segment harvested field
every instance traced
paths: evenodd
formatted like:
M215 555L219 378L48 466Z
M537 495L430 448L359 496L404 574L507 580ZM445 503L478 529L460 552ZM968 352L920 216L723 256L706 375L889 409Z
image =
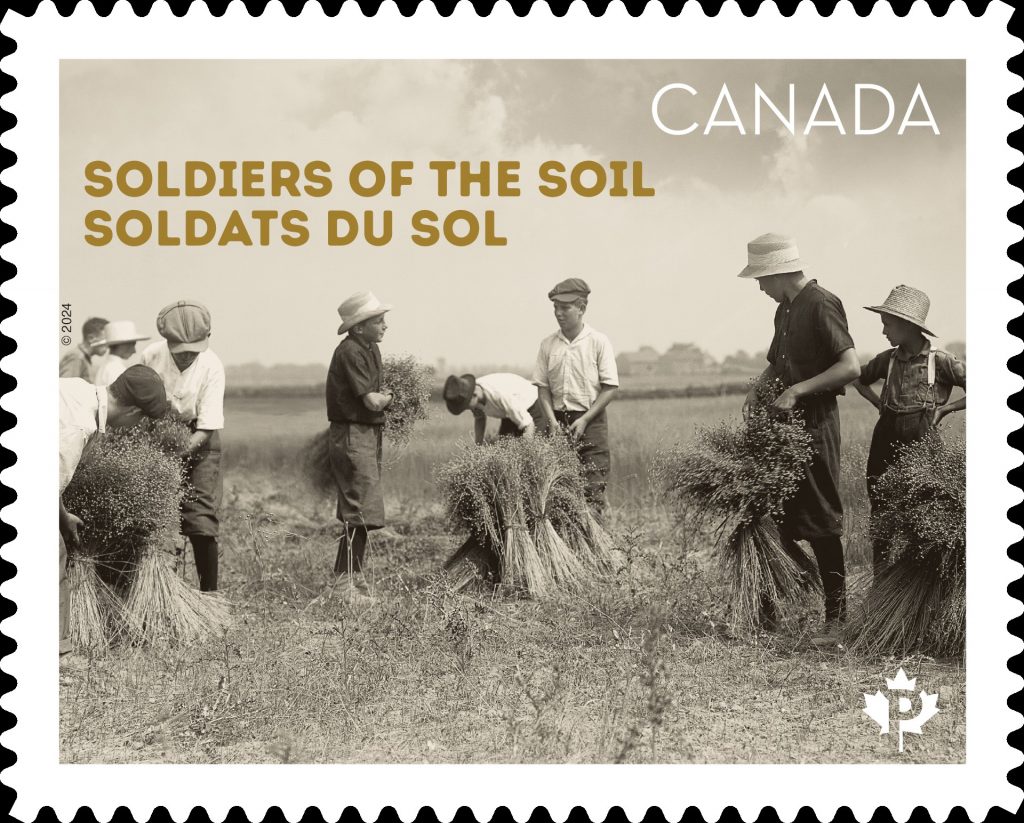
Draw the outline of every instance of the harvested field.
M702 536L679 532L648 481L648 467L657 448L688 437L694 426L738 414L740 397L619 401L609 409L612 444L611 525L625 549L625 565L611 583L543 602L480 589L457 595L437 571L459 540L445 532L441 501L432 481L433 468L450 456L454 443L471 439L470 415L454 418L440 406L385 477L390 528L372 535L367 579L374 599L355 598L330 574L338 531L332 503L304 486L295 465L299 448L325 424L321 398L230 398L224 440L227 464L220 583L236 618L225 636L183 648L117 647L95 653L83 671L61 674L61 757L64 762L961 762L965 755L965 677L962 661L855 656L844 650L819 650L807 641L819 622L818 603L803 603L776 635L735 638L724 622L724 595ZM882 689L900 665L938 698L941 710L921 736L908 736L905 755L862 713L864 693ZM869 551L863 471L874 411L857 396L843 399L844 477L850 571L863 574ZM946 424L961 433L962 418Z

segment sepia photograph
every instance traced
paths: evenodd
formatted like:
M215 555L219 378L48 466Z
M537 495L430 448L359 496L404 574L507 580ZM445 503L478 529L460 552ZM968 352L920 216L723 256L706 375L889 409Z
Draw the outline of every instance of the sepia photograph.
M965 760L966 496L965 62L961 61L669 60L275 61L62 60L60 71L60 761L68 763L959 763Z

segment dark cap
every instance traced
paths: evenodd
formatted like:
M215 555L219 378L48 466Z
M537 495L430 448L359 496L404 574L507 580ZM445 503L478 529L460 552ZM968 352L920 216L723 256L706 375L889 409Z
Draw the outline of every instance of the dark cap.
M465 374L460 377L451 374L447 379L443 391L443 397L449 411L453 414L460 414L469 408L476 384L475 376L471 374Z
M566 302L572 302L580 298L586 298L590 293L590 288L586 282L580 278L570 278L560 282L552 289L548 293L548 298L553 301Z
M168 342L168 347L171 353L178 353L187 351L196 352L206 351L209 344L208 338L211 330L211 320L210 313L206 307L195 301L182 300L165 307L159 314L157 320L157 330Z
M124 371L109 387L114 396L126 404L138 407L148 418L159 418L166 414L170 407L162 379L152 368L142 365L133 365Z

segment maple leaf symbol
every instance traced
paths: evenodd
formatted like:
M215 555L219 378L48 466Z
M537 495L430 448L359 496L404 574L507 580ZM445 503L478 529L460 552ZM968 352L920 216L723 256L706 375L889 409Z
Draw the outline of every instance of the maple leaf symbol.
M890 728L889 711L889 703L888 698L879 691L872 695L867 693L863 693L865 700L865 707L862 711L880 726L880 735L888 734Z
M903 752L903 736L905 732L916 734L922 734L922 728L924 724L938 713L937 702L938 694L929 694L922 689L920 696L922 706L920 712L916 717L899 720L899 751Z

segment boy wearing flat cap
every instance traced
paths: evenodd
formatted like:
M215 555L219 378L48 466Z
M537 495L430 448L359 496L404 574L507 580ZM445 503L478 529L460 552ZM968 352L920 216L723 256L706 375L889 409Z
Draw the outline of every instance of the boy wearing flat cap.
M224 427L225 370L219 358L209 347L211 315L204 305L192 300L181 300L167 306L157 315L157 329L163 340L150 344L141 354L142 363L153 368L161 376L174 414L191 428L186 461L186 475L190 489L181 506L181 533L189 539L193 549L201 591L215 591L218 586L219 551L219 511L223 494L220 432Z
M93 434L112 428L128 428L139 422L142 417L158 418L167 413L169 406L161 378L151 369L137 364L127 369L111 385L103 387L92 385L82 378L60 378L59 383L59 459L60 481L59 506L59 601L60 653L62 657L73 650L68 634L70 586L67 575L67 546L76 549L79 544L79 531L84 521L64 507L63 492L73 477L82 458L86 444Z
M473 412L475 442L479 445L484 442L487 417L500 420L498 436L510 436L532 438L537 431L546 432L547 425L539 399L537 387L521 376L511 373L494 373L477 378L473 374L452 375L447 378L442 395L451 414L459 415L468 409Z
M337 309L342 321L337 334L348 334L336 348L330 364L326 385L326 402L329 421L329 459L338 492L337 517L344 529L339 541L334 570L336 575L347 573L351 576L362 571L369 531L385 527L385 512L381 485L382 437L385 410L392 402L392 394L381 388L382 356L378 345L387 330L385 315L393 307L382 303L370 291L360 291L345 300ZM363 581L352 581L361 590L365 588Z
M785 389L773 403L781 411L800 410L815 448L796 493L787 501L778 525L784 548L792 553L801 551L794 541L808 540L816 559L825 596L825 630L813 640L820 645L835 644L838 626L846 617L845 565L842 541L843 509L839 495L841 434L836 396L845 392L843 387L860 374L860 367L841 300L805 276L795 240L778 234L765 234L748 243L748 264L738 277L756 279L760 290L779 304L774 318L774 334L767 358L769 364L758 380L780 379ZM769 628L777 622L773 602L762 602L762 619ZM756 396L756 386L747 396L743 409L745 417Z
M541 341L532 381L538 388L539 400L551 431L564 430L574 442L585 472L587 499L600 515L607 506L606 487L611 464L606 409L618 390L619 382L613 348L607 337L582 321L588 305L589 287L581 278L570 278L557 284L549 293L559 331Z
M966 408L966 395L950 404L949 399L954 385L966 389L966 367L954 355L933 348L925 335L934 336L925 324L931 301L923 291L904 285L893 288L883 305L864 308L881 315L883 334L893 347L877 355L862 368L859 379L853 384L857 391L879 410L880 415L873 432L866 471L866 480L872 518L882 504L876 493L877 481L896 456L899 448L923 437L948 414ZM888 545L876 539L873 543L873 563L875 577L888 565ZM884 379L881 397L874 392L871 385Z

